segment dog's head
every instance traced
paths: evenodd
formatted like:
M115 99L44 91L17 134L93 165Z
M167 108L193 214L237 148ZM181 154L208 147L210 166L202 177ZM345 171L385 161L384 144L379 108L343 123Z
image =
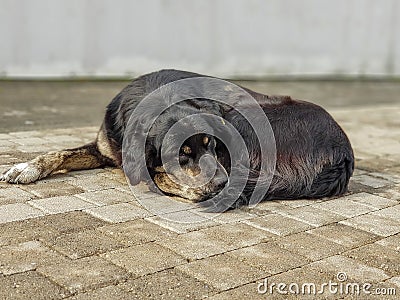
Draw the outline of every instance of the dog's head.
M145 149L146 169L135 169L135 163L131 164L133 169L126 171L132 185L144 179L143 173L147 172L158 188L163 192L169 195L175 195L196 202L206 200L221 191L228 181L230 162L229 152L217 137L219 132L224 131L224 122L220 116L219 107L212 104L205 100L191 101L173 106L162 113L152 125L146 136ZM201 117L198 113L204 113L216 117L219 122L206 117ZM144 155L140 153L134 153L136 149L130 149L136 156Z

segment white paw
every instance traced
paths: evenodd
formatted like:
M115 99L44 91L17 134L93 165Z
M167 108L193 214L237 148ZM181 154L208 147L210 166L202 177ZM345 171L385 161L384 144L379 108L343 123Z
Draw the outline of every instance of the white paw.
M11 183L30 183L35 181L41 178L41 172L38 167L32 164L28 163L21 163L14 166L8 171L2 175L0 177L0 181L5 181Z

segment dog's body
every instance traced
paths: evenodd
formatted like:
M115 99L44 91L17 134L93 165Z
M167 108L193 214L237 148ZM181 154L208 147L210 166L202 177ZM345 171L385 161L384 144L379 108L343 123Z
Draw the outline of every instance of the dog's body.
M294 100L285 96L266 96L244 88L258 102L270 122L276 140L276 164L275 173L264 199L318 198L346 193L349 180L353 172L354 164L353 152L349 141L342 129L325 110L318 106L307 102ZM144 75L134 80L115 97L107 107L104 120L95 142L77 148L44 154L27 163L16 165L3 175L2 179L11 183L31 183L58 171L88 169L108 166L123 167L122 146L132 112L144 97L164 85L182 79L206 76L177 70L163 70L158 72ZM164 136L172 123L199 111L215 115L232 124L242 136L248 148L250 158L250 177L244 190L244 199L251 195L260 165L260 149L257 145L257 137L249 124L237 110L205 99L193 99L177 104L160 116L160 121L151 128L150 134L146 139L146 170L131 168L129 178L132 184L136 184L142 179L141 172L148 171L158 188L170 194L178 195L196 201L201 201L219 190L227 181L226 177L230 171L230 158L224 146L210 136L201 135L188 142L187 148L183 148L182 158L187 170L196 170L200 154L209 153L218 159L217 174L210 185L200 190L189 190L182 191L181 187L170 183L160 160L160 137ZM149 117L143 114L142 118Z

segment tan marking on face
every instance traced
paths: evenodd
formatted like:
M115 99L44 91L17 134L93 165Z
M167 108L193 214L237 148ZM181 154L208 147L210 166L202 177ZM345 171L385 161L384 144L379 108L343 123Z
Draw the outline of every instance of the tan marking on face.
M192 153L192 149L188 146L186 145L182 147L182 151L186 154L188 155Z
M206 147L207 146L209 142L209 138L206 136L204 137L203 138L203 143Z
M165 170L163 166L157 166L157 168L156 166L154 170L157 172L162 173L166 172L165 171Z
M192 202L196 202L201 201L202 195L202 194L201 190L192 188L183 187L172 180L171 179L166 173L159 173L155 175L154 180L159 189L164 192L178 196L191 201Z

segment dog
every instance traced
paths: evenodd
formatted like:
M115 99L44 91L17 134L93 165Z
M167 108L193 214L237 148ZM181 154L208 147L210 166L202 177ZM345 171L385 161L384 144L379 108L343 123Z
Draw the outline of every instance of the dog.
M145 97L164 86L181 80L198 78L211 79L215 77L177 70L163 70L137 77L117 95L106 108L105 117L95 141L81 147L48 153L37 157L29 162L17 164L1 176L2 181L25 184L34 182L57 172L106 167L122 167L133 186L144 180L151 189L169 195L178 196L194 202L202 202L216 195L229 184L231 174L239 169L233 162L231 150L218 136L212 134L224 129L227 123L238 133L246 146L248 164L240 169L246 182L234 202L224 203L224 196L218 200L220 207L230 208L248 204L258 182L262 182L262 148L259 143L265 138L256 134L251 122L262 122L261 117L267 117L273 133L276 161L271 163L273 172L263 190L262 200L310 198L310 199L339 196L347 192L349 180L354 170L354 155L349 139L334 119L320 106L302 100L295 100L288 96L268 96L240 87L256 101L256 105L242 100L234 102L232 106L209 99L195 97L171 105L156 117L155 122L148 122L159 103L155 101L149 102L139 115L132 119L133 112ZM175 124L198 113L204 113L221 121L213 122L199 119L183 122L180 126L193 134L183 141L175 140L172 135L166 138L168 131ZM201 163L206 166L209 162L213 173L203 175L209 178L202 184L185 186L182 182L199 181L202 173ZM263 115L249 121L240 113L241 109L251 110L262 109ZM125 166L123 144L130 139L129 162ZM148 127L146 137L141 136L138 123ZM191 86L192 89L207 90L208 86ZM179 164L172 164L174 154ZM139 163L139 156L143 157L144 163ZM140 147L139 142L145 145Z

